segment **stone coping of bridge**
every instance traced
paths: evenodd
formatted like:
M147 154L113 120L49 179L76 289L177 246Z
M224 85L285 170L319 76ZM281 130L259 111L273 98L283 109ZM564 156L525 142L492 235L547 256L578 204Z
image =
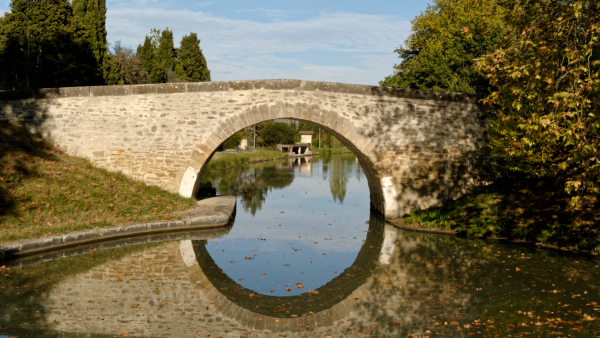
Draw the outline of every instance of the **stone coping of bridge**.
M326 82L308 81L292 79L279 79L277 80L256 80L186 83L101 86L49 88L26 90L8 91L0 92L0 101L6 101L32 99L46 99L82 97L120 96L154 94L163 94L254 90L283 90L314 91L401 98L470 103L477 103L477 96L465 94L448 92L441 92L411 89L349 84Z

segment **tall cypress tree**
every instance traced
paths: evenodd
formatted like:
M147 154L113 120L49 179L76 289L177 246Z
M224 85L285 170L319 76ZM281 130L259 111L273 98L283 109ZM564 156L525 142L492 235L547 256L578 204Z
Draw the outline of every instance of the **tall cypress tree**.
M115 61L108 57L108 52L106 36L107 36L106 27L106 0L72 0L73 13L78 19L88 32L88 40L98 65L98 71L102 73L105 84L112 84L112 79L116 74L110 73L111 65Z
M73 14L78 18L89 34L88 41L89 39L95 58L100 65L108 51L106 38L107 34L105 25L106 19L106 5L105 0L72 0Z
M12 0L10 6L12 12L5 16L0 33L0 58L2 62L0 69L0 77L3 88L9 90L14 89L88 85L98 83L98 64L90 47L85 29L74 16L68 0Z
M146 36L143 45L139 45L137 49L137 54L140 58L142 67L149 75L152 69L153 57L154 49L153 51L152 40L150 36Z
M175 62L173 32L166 28L161 34L158 47L157 54L158 62L163 70L172 70L174 66Z
M211 81L210 72L207 66L206 60L200 48L200 41L198 38L196 33L192 33L183 37L181 41L181 45L177 52L177 61L176 72L184 82L196 82Z

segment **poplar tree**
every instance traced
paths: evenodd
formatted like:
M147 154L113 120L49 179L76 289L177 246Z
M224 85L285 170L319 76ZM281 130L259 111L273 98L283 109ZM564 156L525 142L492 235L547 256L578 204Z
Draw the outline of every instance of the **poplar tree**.
M210 72L207 66L206 60L200 48L200 41L198 38L196 33L192 33L183 37L181 41L181 45L177 52L177 58L178 62L176 68L176 72L184 82L198 82L211 81Z

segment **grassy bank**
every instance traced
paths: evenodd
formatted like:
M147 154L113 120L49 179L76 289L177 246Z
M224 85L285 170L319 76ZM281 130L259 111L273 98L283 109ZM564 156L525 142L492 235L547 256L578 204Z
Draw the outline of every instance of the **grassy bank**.
M280 159L288 158L287 154L281 152L277 150L269 150L262 148L257 148L256 150L235 152L217 152L210 161L206 169L207 172L218 171L250 164ZM312 152L316 155L321 155L343 153L352 153L348 148L342 147L344 148L322 148L320 149L314 148Z
M148 186L141 182L131 180L119 173L113 173L95 167L87 160L66 155L43 138L30 134L26 129L0 121L0 243L19 239L40 237L96 228L162 219L173 219L171 212L189 209L195 205L195 199L187 199L155 187Z
M453 201L448 202L441 206L411 213L400 218L404 223L423 227L457 231L465 234L491 236L583 250L600 251L600 235L597 228L600 223L600 204L581 210L577 210L569 207L569 196L561 192L561 187L549 181L520 178L504 178L491 185L482 189L478 192Z
M313 148L313 153L316 155L337 154L340 153L352 153L349 149L345 147L340 147L342 148Z
M245 165L273 160L281 158L287 158L287 155L277 150L268 150L261 148L250 151L232 152L219 152L214 155L208 164L206 171L211 172Z

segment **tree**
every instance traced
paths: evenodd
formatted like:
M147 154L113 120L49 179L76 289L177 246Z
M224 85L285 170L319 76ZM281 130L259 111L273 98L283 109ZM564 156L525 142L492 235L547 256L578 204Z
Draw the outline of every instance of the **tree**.
M103 68L104 80L106 85L124 85L124 73L118 60L115 56L111 54L107 54L103 60Z
M124 84L143 84L148 83L148 73L143 70L141 58L133 51L133 49L121 46L121 42L117 41L114 45L114 55L118 62L121 70Z
M502 20L503 10L494 1L466 0L434 0L433 5L428 5L427 10L412 21L412 33L408 38L404 45L395 50L402 60L395 68L395 72L379 83L383 86L443 91L484 94L489 94L489 83L474 65L474 59L495 50L501 41L506 29Z
M152 70L153 59L154 49L152 38L146 35L143 45L139 45L137 49L137 55L140 59L141 65L144 71L146 71L149 75Z
M108 50L106 36L107 36L106 27L106 0L73 0L71 5L74 14L88 33L88 41L97 63L101 68L105 84L115 84L115 79L119 76L118 72L114 74L115 59L108 56ZM122 81L122 79L117 79L117 82ZM112 73L106 73L112 71Z
M10 5L11 13L6 14L1 25L0 38L0 57L2 64L0 68L0 82L5 90L28 88L72 86L80 86L96 84L102 81L98 71L99 67L88 41L87 32L74 16L67 0L13 0Z
M497 113L490 121L490 147L493 155L499 158L503 167L535 177L546 177L558 180L572 197L572 205L577 206L594 202L599 192L600 148L600 49L599 45L600 27L598 19L600 11L597 1L553 0L502 0L501 4L506 10L506 21L514 28L506 37L503 48L480 59L477 66L489 77L490 82L496 89L483 102L494 106Z
M175 73L176 72L184 82L196 82L211 81L210 72L207 66L206 60L200 48L200 41L197 37L197 33L192 33L183 37L181 41L181 45L177 52L177 58L178 60Z
M226 140L223 144L222 148L225 149L232 149L236 146L238 146L245 135L243 130L241 130L236 133Z
M285 123L277 122L267 122L264 126L260 131L260 136L264 145L267 146L271 146L277 144L291 144L295 142L297 132L294 128L289 125Z

